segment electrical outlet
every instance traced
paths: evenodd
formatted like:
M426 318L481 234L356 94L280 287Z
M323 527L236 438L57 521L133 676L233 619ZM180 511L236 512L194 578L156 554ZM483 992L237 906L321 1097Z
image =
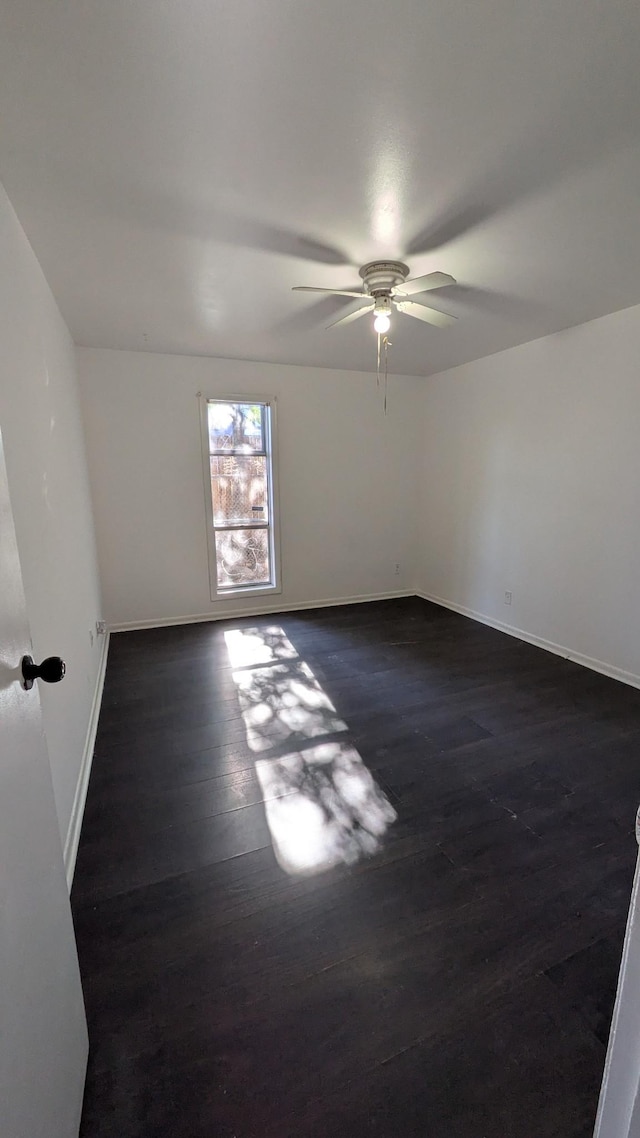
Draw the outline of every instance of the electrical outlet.
M400 564L398 563L395 564L395 569L394 571L395 575L399 575L400 573Z
M512 592L510 591L505 591L504 596L504 601L505 605L511 605L512 603Z
M96 633L99 635L104 635L106 632L106 622L103 620L96 620Z

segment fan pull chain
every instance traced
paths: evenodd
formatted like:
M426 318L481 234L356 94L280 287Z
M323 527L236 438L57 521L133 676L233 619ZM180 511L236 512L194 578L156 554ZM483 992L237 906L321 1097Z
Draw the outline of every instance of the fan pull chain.
M391 345L387 334L382 334L378 333L377 338L377 386L380 387L382 367L382 361L384 358L384 411L386 416L387 410L388 372L388 349Z
M388 335L385 334L383 338L384 344L384 412L386 417L387 409L387 399L388 377L388 352L389 342Z

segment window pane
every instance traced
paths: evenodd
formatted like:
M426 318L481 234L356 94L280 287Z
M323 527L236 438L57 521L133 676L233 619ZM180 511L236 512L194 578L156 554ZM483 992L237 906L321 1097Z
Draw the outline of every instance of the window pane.
M218 587L242 586L264 584L270 584L269 543L267 529L249 530L215 531Z
M260 456L230 455L226 457L210 457L214 525L234 524L253 522L267 523L268 519L268 507L266 458Z
M208 403L208 421L210 445L210 451L240 450L247 452L254 450L261 451L265 450L264 439L263 418L264 406L260 404L250 404L212 402Z

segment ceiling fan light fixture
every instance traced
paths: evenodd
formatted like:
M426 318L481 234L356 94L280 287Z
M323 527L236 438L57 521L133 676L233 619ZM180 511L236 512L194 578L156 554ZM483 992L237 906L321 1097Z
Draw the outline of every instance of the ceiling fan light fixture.
M374 331L379 334L384 334L389 331L391 323L390 319L392 308L390 296L377 296L374 308Z

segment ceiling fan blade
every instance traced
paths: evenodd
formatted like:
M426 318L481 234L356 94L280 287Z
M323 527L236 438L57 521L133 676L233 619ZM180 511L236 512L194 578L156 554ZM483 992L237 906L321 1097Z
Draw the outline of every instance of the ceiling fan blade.
M341 324L347 324L373 311L374 306L373 302L348 314L327 326L327 328L331 328Z
M395 305L401 313L417 318L434 326L441 327L446 327L452 325L458 318L412 301L400 301Z
M451 275L440 272L434 272L423 276L405 281L398 290L394 290L395 295L403 295L410 296L420 292L427 291L452 285L456 283L455 279Z
M361 299L365 299L368 297L361 291L350 291L310 286L293 286L291 291L305 291L326 293L343 296L353 297Z

